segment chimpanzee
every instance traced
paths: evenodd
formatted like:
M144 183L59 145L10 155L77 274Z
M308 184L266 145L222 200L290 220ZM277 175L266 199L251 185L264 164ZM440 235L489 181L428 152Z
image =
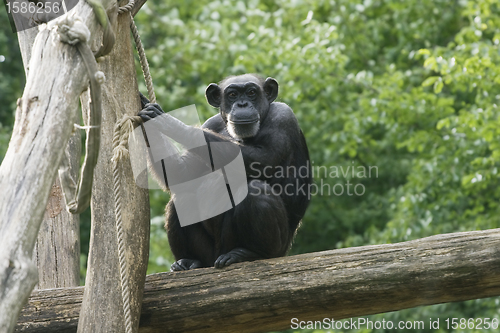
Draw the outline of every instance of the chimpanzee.
M248 195L240 203L224 213L195 224L182 227L172 199L166 206L166 228L170 245L176 261L171 267L171 271L175 271L214 266L220 268L239 262L284 256L290 248L296 231L310 201L309 189L312 182L308 150L305 139L294 114L290 107L284 103L274 102L278 94L278 82L272 78L264 79L251 73L238 76L229 76L218 84L211 83L206 90L206 99L211 106L219 108L220 112L206 121L198 131L202 130L209 147L212 142L230 142L236 144L241 151L246 172ZM145 122L164 113L158 104L151 104L142 96L143 110L137 113ZM175 161L178 164L189 163L189 156L184 156ZM169 125L165 133L175 132L175 125ZM156 173L161 174L163 169L156 163ZM196 151L190 151L188 155L195 155Z

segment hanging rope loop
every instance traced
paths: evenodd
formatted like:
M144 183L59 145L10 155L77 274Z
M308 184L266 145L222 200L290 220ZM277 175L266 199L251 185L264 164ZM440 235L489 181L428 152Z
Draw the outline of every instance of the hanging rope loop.
M111 26L110 20L102 3L100 0L85 0L92 8L100 25L103 27L104 31L103 38L103 42L101 46L95 55L95 59L109 54L113 47L115 42L115 36Z
M82 213L90 204L94 168L97 162L100 143L100 128L102 115L101 96L101 84L104 80L104 74L98 70L95 58L87 42L90 37L90 32L86 26L78 17L74 17L66 16L59 25L57 30L61 41L76 46L78 51L82 58L88 73L90 84L90 91L91 99L90 108L88 116L88 122L85 157L80 176L77 184L69 172L69 156L64 157L59 171L59 175L68 211L74 214Z
M87 131L86 154L78 184L74 181L69 171L69 157L63 158L59 173L68 209L71 213L76 214L83 212L90 204L94 168L97 162L100 142L100 128L102 115L101 98L101 85L104 81L104 74L97 69L96 59L109 53L114 45L115 39L108 16L100 0L86 0L93 10L97 19L104 29L103 43L94 57L87 43L90 38L90 32L80 19L68 16L61 23L58 28L61 41L76 46L84 61L90 81L90 88L91 100L87 126L74 125ZM118 256L120 268L120 276L125 326L125 333L133 333L131 307L131 292L129 286L129 270L126 258L125 239L122 216L122 202L119 165L122 160L129 157L128 144L129 135L136 125L142 124L142 119L137 116L125 116L115 124L113 139L113 183L117 237ZM131 21L130 26L136 45L150 100L153 104L156 100L148 64L140 38L131 13L134 5L134 0L129 0L128 4L118 9L118 13L129 13Z
M138 116L133 116L125 115L115 124L113 139L113 155L112 159L113 165L113 185L115 204L115 215L117 234L118 252L120 268L120 275L122 291L122 296L126 333L133 333L131 307L131 292L129 286L129 270L126 258L125 239L122 216L122 208L120 174L120 161L129 157L128 144L128 139L130 134L137 125L142 125L142 119ZM152 80L149 70L149 66L145 54L131 11L134 5L134 0L129 0L128 4L119 8L118 13L130 13L130 26L139 55L139 57L149 96L152 103L156 100L154 92Z
M131 12L135 4L135 0L129 0L127 4L121 7L119 7L118 12L120 14L124 13Z
M129 153L127 148L129 135L134 127L134 122L139 121L140 117L124 115L122 119L116 123L114 130L113 141L113 155L112 159L113 165L113 188L115 204L115 220L117 235L118 256L119 262L121 286L125 325L125 333L133 333L131 307L131 294L129 286L129 272L128 263L126 259L125 238L122 216L122 201L119 162L125 158L129 158Z
M86 155L78 185L73 179L69 171L69 157L63 158L59 172L62 186L65 196L68 209L72 214L82 213L90 203L94 168L97 162L100 142L100 127L102 115L101 104L101 91L100 84L104 82L104 74L98 71L95 58L109 54L116 40L108 17L100 0L86 0L93 9L98 20L104 29L103 44L94 56L87 43L90 37L90 33L85 25L77 19L73 18L63 22L59 27L61 41L77 46L89 73L91 98L89 117L87 126L75 126L79 128L84 128L87 132ZM128 141L129 136L134 127L142 123L142 119L137 116L125 116L115 124L113 139L113 187L115 203L115 211L118 254L125 326L125 333L133 333L131 306L131 292L129 286L129 270L126 258L125 237L122 216L122 206L120 162L124 159L129 158ZM130 27L133 34L151 102L156 100L148 64L138 32L131 14L129 14L131 20ZM134 0L129 0L128 4L118 9L118 13L130 13L134 5Z
M146 85L148 92L148 96L151 103L156 103L156 98L153 85L152 79L149 68L149 64L143 47L142 42L133 18L132 17L130 26L134 39L138 53L141 66Z

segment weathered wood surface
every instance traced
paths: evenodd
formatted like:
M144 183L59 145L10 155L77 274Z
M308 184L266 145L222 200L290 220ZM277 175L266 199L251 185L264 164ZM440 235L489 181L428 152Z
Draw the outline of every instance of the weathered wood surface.
M22 97L18 102L13 132L6 155L0 167L0 255L0 332L9 332L13 330L20 311L37 281L37 270L32 261L32 253L49 194L63 153L70 137L78 108L78 97L87 85L87 76L85 67L79 56L75 47L60 42L55 29L44 29L38 33L34 44L27 81ZM89 29L92 37L101 30L90 7L85 1L80 1L75 10ZM104 0L103 5L107 8L111 5L111 0ZM49 26L59 21L53 20Z
M262 332L290 328L292 318L303 320L320 320L326 317L340 319L399 310L418 306L496 296L500 296L500 229L439 235L403 243L349 248L233 265L226 269L220 270L212 268L183 272L154 274L147 277L139 332ZM19 332L75 332L82 292L80 288L35 291L23 311L17 328Z
M29 69L29 62L31 58L33 44L39 31L38 27L28 29L24 30L17 33L18 37L19 45L22 57L23 65L25 72L27 78Z
M106 81L102 86L102 98L103 114L101 128L101 148L94 174L91 208L92 208L92 222L84 300L79 320L78 331L92 333L125 332L123 307L115 216L115 201L113 189L113 139L115 123L125 114L134 115L140 110L140 105L130 33L130 14L118 15L116 29L116 41L112 52L99 63L99 68L106 76ZM122 159L120 163L120 180L122 204L122 216L125 239L126 258L128 262L129 274L128 284L131 295L131 309L134 331L138 330L142 298L149 253L149 235L150 213L148 190L140 188L135 184L129 159Z
M134 5L131 12L132 16L134 16L138 13L141 8L146 2L148 0L136 0L134 3Z
M44 216L39 231L33 254L33 259L38 269L38 282L35 288L44 289L78 286L80 270L80 252L79 215L69 213L65 208L65 202L58 176L51 189ZM18 32L19 43L26 77L29 71L29 61L31 57L33 44L39 29L36 27ZM69 141L66 151L70 157L70 168L73 178L77 180L80 159L81 145L81 137L79 132L75 131Z
M80 285L80 238L79 215L68 212L65 207L65 201L60 182L57 176L56 180L52 187L43 220L41 224L34 251L33 256L38 269L38 280L37 289L72 287ZM69 150L71 150L73 155L72 162L77 162L74 157L79 156L75 153L80 151L80 135L75 132L76 136L72 136ZM76 179L78 175L72 175Z

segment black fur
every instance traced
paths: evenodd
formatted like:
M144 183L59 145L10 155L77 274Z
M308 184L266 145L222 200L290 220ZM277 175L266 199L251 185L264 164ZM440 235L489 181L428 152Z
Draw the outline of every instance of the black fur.
M177 262L173 264L171 270L182 270L213 266L220 268L237 262L284 256L290 248L295 233L309 203L309 186L312 180L307 146L304 137L292 110L284 103L274 102L278 92L278 84L273 78L263 79L251 73L223 80L219 85L213 83L207 87L207 100L211 105L220 109L220 113L207 120L200 129L190 128L193 132L202 130L208 145L212 142L232 142L241 149L247 175L249 193L245 199L233 209L205 221L184 227L180 226L179 220L172 200L166 205L166 227L171 248ZM183 166L192 163L210 163L195 150L191 150L186 154L173 160L164 162ZM142 99L144 109L138 114L146 121L164 112L158 104L148 104ZM182 123L178 122L168 126L165 132L174 138ZM154 166L156 174L162 175L162 166L157 162ZM272 191L273 187L282 190L281 195L275 195ZM284 170L283 176L276 173L279 169ZM164 185L169 188L165 180Z

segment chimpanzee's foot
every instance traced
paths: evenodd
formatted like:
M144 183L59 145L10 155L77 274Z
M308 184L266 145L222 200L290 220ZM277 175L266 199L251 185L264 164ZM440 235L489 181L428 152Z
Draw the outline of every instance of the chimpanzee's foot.
M177 271L181 271L199 268L203 267L202 266L201 262L199 260L187 259L180 259L171 265L171 267L170 271L172 272Z
M251 251L244 248L234 248L234 249L225 254L220 255L216 260L214 266L216 268L221 268L226 267L234 263L246 261L250 261L255 260L261 258L257 254Z

